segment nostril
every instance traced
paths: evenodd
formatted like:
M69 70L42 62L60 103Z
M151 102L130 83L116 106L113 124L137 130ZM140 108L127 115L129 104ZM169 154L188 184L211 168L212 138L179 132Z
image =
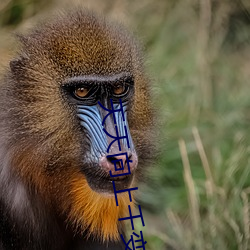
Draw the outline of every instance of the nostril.
M113 156L109 156L107 155L106 157L108 162L109 161L111 163L116 160L117 160L117 158Z
M119 169L121 169L123 165L122 164L120 161L122 160L117 157L113 156L111 156L107 155L106 157L107 161L113 165L115 164L118 168Z
M121 152L123 153L112 155L106 155L100 158L100 166L104 169L110 173L110 170L113 175L117 174L126 173L127 173L131 171L133 172L134 171L136 167L138 162L136 154L131 152Z
M129 162L132 155L130 152L122 152L122 153L114 155L107 155L106 157L107 161L115 166L115 169L119 170L118 169L122 170L127 168L128 160Z
M124 161L122 162L127 163L127 161L131 160L131 159L133 155L131 152L123 152L123 153L115 155L107 155L106 157L108 161L112 163L112 162L117 161Z
M130 151L128 154L128 160L131 160L132 156L132 153Z

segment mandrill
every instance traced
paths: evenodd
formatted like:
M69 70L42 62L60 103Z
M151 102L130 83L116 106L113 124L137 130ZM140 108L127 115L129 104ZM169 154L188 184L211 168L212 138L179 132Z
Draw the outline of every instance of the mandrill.
M152 152L150 136L153 122L150 98L149 80L145 74L142 56L137 42L124 28L86 10L77 10L60 15L52 20L37 27L27 35L19 35L21 46L20 52L10 63L10 68L6 73L0 85L0 250L63 250L88 249L97 250L110 249L114 250L126 249L121 237L125 230L123 222L117 219L128 216L128 204L133 208L134 196L131 203L128 192L121 192L117 195L120 206L116 205L113 186L118 190L135 187L143 172ZM127 134L127 139L113 140L109 135L115 135L117 131L121 135ZM112 107L122 110L114 115L108 115ZM126 173L130 169L131 174L114 177L112 175ZM114 159L122 169L114 169Z

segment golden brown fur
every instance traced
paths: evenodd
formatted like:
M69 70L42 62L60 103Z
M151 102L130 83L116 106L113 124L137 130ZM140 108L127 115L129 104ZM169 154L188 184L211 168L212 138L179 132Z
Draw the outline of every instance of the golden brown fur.
M88 149L87 145L82 145L79 127L74 110L67 104L60 90L60 85L69 77L81 75L109 75L127 72L133 74L135 83L135 94L132 111L128 115L129 124L134 143L140 157L144 155L144 159L139 159L139 166L144 167L144 161L148 156L150 142L149 131L152 125L152 117L149 99L148 81L144 73L143 64L137 43L127 31L119 25L115 25L87 11L77 11L69 14L61 15L54 20L38 27L26 36L21 36L22 50L15 60L10 63L11 70L7 74L1 90L2 95L0 103L2 109L0 113L0 157L2 170L0 174L0 186L3 187L4 170L8 171L8 179L14 178L21 182L28 195L30 190L37 195L30 202L42 201L44 211L52 211L53 216L57 215L71 227L75 234L86 234L86 237L94 236L105 241L110 240L117 240L119 236L118 218L126 215L130 203L127 192L119 196L119 207L116 206L114 197L107 197L93 191L79 169L79 162L82 154ZM39 227L39 216L28 222L29 228ZM33 209L25 205L23 209L25 214ZM5 203L7 198L2 194L1 202ZM26 222L27 218L18 218Z

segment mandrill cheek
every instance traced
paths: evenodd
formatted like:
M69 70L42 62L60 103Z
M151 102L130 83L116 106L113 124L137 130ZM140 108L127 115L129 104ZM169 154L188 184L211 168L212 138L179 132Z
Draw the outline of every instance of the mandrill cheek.
M96 105L90 106L78 105L78 116L80 119L80 123L84 128L89 139L90 145L90 149L87 153L86 157L88 161L99 165L105 171L114 171L114 160L119 163L121 167L124 165L126 171L130 166L132 172L134 171L137 165L138 159L130 133L127 121L126 112L126 106L121 108L123 108L123 112L116 112L114 113L115 117L116 124L115 125L111 114L107 115ZM118 109L119 104L115 104L113 108ZM122 117L122 113L126 114ZM104 121L101 117L105 117ZM105 121L105 124L102 122Z
M108 144L105 133L104 133L102 125L102 120L97 106L85 106L79 105L78 108L78 116L80 119L80 123L83 128L84 126L85 132L86 130L86 135L89 139L90 143L90 150L87 154L86 157L92 162L98 163L100 157L105 153L108 146Z

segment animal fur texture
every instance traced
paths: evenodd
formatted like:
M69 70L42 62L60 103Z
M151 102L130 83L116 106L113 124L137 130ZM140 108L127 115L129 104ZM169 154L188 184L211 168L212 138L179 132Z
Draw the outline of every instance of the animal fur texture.
M138 44L129 32L120 25L109 22L104 18L85 10L79 10L60 15L49 21L39 25L26 35L19 37L21 48L15 59L10 62L10 68L1 82L0 93L0 205L1 212L0 225L0 249L8 250L15 249L31 250L40 249L124 249L120 241L120 234L123 230L123 224L118 222L118 218L126 216L130 202L127 193L119 195L119 206L116 206L114 196L106 196L92 190L89 186L84 175L80 170L79 163L84 155L90 149L85 136L80 128L78 119L73 106L68 103L61 90L61 86L66 78L82 75L97 75L108 76L125 72L131 73L134 77L135 87L134 97L131 101L131 109L128 113L128 122L139 160L133 183L135 187L151 151L149 134L152 127L152 111L149 103L150 95L148 87L148 80L144 72L143 60ZM83 165L91 171L97 171L89 166Z

